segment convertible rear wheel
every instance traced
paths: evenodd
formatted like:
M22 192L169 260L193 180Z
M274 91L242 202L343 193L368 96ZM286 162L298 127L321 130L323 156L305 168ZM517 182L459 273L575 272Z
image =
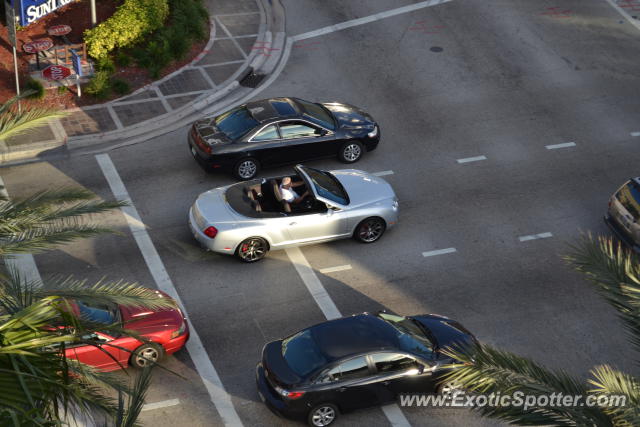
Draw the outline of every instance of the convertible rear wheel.
M359 241L363 243L371 243L377 241L383 234L386 228L386 223L382 218L376 217L371 217L364 220L357 226L354 234L354 238Z
M348 141L343 144L338 154L339 160L345 163L353 163L359 160L362 156L364 150L362 143L356 140Z
M269 249L268 244L263 238L257 237L252 237L243 241L238 247L236 251L236 255L243 261L249 263L258 261L262 259L267 253Z
M243 180L248 180L254 178L257 174L259 170L259 164L257 160L253 158L244 158L238 162L235 166L233 171L236 178Z

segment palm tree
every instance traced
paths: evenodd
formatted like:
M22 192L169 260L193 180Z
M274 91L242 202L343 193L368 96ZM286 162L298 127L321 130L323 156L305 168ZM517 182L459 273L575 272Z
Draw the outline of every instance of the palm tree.
M4 139L25 133L44 124L51 119L65 117L67 113L57 110L49 108L31 108L18 111L14 105L15 103L31 94L35 91L27 91L10 99L5 103L0 105L0 139Z
M500 419L516 425L573 426L640 426L640 378L616 370L608 365L596 366L590 372L590 377L586 381L574 377L562 370L550 370L529 359L482 344L466 348L450 348L444 352L458 361L444 381L453 382L463 389L475 392L509 395L518 392L533 396L560 393L564 396L604 396L619 395L625 398L625 406L603 406L599 407L575 406L539 406L526 409L522 406L485 406L476 408L482 415ZM564 258L570 266L585 274L598 291L616 310L628 333L630 341L636 349L640 349L640 264L635 254L619 245L615 245L610 238L587 235L576 245L572 246L572 253Z

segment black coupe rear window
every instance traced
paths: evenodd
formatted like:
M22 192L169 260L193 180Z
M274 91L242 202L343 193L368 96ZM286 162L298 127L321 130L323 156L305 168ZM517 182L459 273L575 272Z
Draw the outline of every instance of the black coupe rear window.
M291 369L298 375L302 377L327 364L327 360L321 352L311 334L311 330L307 329L296 334L284 340L282 344L282 353L284 358Z
M258 126L258 121L253 118L248 110L243 106L217 116L214 120L215 124L218 128L221 131L230 139L235 141L240 138L248 132Z
M320 104L316 104L301 100L297 98L297 102L304 108L305 115L309 120L326 128L333 130L335 130L335 123L332 114L322 106Z
M636 220L640 218L640 186L636 182L630 181L617 193L617 197L620 202L625 208Z

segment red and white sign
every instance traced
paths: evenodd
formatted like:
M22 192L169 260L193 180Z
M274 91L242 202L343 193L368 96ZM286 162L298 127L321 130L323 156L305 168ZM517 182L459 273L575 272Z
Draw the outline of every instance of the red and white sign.
M38 39L23 45L23 50L28 53L35 53L46 50L50 49L53 45L52 39Z
M62 36L67 34L71 32L72 28L68 25L54 25L56 26L49 27L47 30L48 34L54 36Z
M42 71L42 76L47 79L52 80L61 80L66 78L70 76L71 72L70 68L64 66L58 65L50 65Z

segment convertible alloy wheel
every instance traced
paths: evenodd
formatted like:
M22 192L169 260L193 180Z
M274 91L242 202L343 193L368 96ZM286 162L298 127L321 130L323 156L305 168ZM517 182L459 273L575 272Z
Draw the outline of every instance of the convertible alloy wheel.
M246 159L239 161L235 168L235 175L240 179L244 180L248 180L252 178L257 174L259 166L256 160L252 159Z
M245 262L249 263L258 261L264 257L268 251L268 246L267 242L263 239L258 237L253 237L247 239L240 244L237 250L237 254L240 259Z
M351 163L355 162L361 158L363 152L363 148L362 144L358 141L351 141L353 142L348 142L343 145L340 151L340 160L346 163Z
M384 222L381 218L372 217L364 220L359 224L356 230L355 235L356 239L364 243L371 243L377 241L381 237L385 230L386 226Z
M316 427L325 427L329 425L334 422L338 414L337 409L334 405L330 404L323 404L318 406L311 411L309 415L309 424Z
M148 343L143 345L136 349L132 357L132 365L137 368L143 368L149 365L156 363L162 357L162 352L160 348L155 344Z

